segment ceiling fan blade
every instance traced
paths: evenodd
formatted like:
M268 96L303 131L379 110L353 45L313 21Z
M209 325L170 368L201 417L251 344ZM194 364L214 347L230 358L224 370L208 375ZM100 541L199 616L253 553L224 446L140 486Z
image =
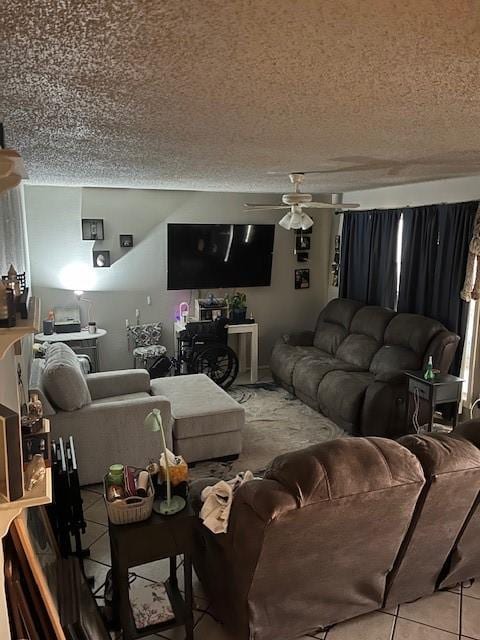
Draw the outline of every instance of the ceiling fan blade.
M308 203L302 203L302 208L313 208L336 209L340 209L347 208L347 209L359 207L359 204L350 203L341 203L337 204L317 202L312 202Z
M250 210L283 210L290 209L290 205L278 205L256 204L252 204L246 203L245 202L244 207Z

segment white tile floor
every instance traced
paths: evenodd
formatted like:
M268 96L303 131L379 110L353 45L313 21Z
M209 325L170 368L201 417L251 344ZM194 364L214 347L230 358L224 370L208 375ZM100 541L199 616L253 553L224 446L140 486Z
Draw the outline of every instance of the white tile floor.
M344 640L480 640L480 581L471 584L465 584L450 592L441 592L413 603L405 604L390 612L375 612L335 626L326 633L322 632L299 639ZM96 576L95 589L101 586L109 567L110 555L106 513L99 487L83 491L85 516L88 524L83 544L90 547L91 557L86 562L87 574ZM216 622L208 612L209 603L198 579L194 575L195 617L195 640L230 640L222 626ZM168 575L168 559L153 564L135 568L131 571L141 580L164 581ZM184 640L183 626L160 635L150 636L145 640ZM182 574L179 570L179 582L181 586Z

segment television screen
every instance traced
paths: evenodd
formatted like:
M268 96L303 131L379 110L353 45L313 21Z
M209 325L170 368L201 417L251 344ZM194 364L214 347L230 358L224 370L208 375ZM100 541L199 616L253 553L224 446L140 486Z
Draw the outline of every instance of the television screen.
M251 224L168 224L168 290L266 286L270 286L275 225Z

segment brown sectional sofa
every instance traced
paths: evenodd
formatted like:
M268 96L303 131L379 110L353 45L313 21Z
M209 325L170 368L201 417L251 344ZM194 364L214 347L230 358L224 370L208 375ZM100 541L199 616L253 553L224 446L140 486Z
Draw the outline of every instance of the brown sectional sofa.
M460 338L446 329L440 322L420 315L399 313L380 307L364 305L357 301L346 299L334 299L320 312L315 330L284 336L277 341L273 349L270 364L273 376L276 381L307 404L330 418L351 434L397 437L405 433L406 383L401 371L423 369L429 354L433 356L434 366L442 372L448 372Z
M274 460L262 480L254 480L241 486L234 495L227 534L215 535L199 523L194 558L195 569L212 602L214 612L236 640L290 640L368 612L410 601L431 594L441 586L452 586L457 575L463 580L480 577L480 538L471 534L462 546L469 523L474 523L473 531L479 533L480 450L464 438L444 435L405 436L399 442L382 438L342 438L283 455ZM199 507L198 494L208 481L204 480L193 484L194 504Z

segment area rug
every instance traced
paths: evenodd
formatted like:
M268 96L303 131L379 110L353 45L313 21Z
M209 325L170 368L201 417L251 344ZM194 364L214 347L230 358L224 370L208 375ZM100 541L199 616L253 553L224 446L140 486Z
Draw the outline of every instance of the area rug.
M325 441L340 437L345 437L346 433L327 418L310 408L281 387L269 382L231 386L229 394L245 408L246 422L243 432L243 449L238 459L232 462L214 462L210 461L198 463L190 469L190 478L195 479L210 476L220 479L231 479L237 472L249 469L259 476L272 460L278 455Z

